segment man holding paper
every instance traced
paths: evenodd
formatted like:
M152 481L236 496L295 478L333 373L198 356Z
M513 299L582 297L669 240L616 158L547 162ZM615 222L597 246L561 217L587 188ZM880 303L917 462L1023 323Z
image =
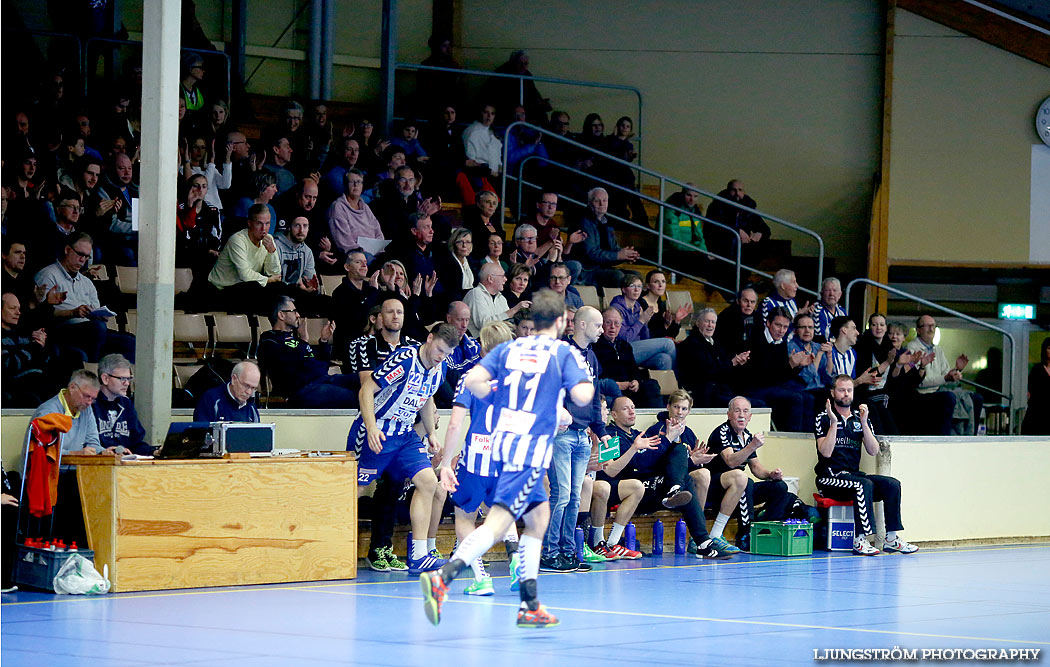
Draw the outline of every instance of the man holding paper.
M42 287L46 293L53 289L65 294L65 299L54 307L54 323L48 330L60 350L69 347L76 348L83 352L86 362L98 362L104 347L107 351L120 353L133 362L134 358L134 340L131 336L106 329L106 320L116 314L112 311L101 306L96 289L90 278L81 271L92 257L93 239L86 233L74 233L70 238L59 261L40 270L34 278L36 285Z

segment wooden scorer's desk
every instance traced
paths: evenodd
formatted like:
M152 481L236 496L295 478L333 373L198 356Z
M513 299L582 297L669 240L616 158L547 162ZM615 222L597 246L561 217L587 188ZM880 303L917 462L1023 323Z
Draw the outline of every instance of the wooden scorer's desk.
M63 456L63 464L76 465L87 534L99 572L106 563L114 591L119 592L356 578L357 562L357 462L352 456L335 455L327 457L286 457L268 458L122 461L112 456Z

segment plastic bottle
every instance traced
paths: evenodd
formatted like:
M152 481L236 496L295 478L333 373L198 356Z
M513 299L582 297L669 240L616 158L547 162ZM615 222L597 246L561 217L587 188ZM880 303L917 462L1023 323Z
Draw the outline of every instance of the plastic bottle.
M675 555L683 555L686 553L687 541L687 528L684 519L679 519L676 524L675 529Z
M664 551L663 547L664 535L664 527L661 520L656 520L653 525L652 530L653 537L652 548L652 555L663 555Z
M580 527L576 527L574 532L576 552L578 560L583 561L584 559L584 530Z
M637 551L637 545L636 526L630 521L625 528L625 544L626 548L633 551Z

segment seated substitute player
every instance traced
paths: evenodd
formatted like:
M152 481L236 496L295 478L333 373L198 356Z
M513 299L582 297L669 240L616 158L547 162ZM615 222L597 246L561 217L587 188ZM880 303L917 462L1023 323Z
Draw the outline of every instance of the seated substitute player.
M855 534L852 551L861 555L877 555L880 551L870 544L869 536L875 535L874 502L883 501L886 531L886 537L883 549L888 552L913 553L919 548L900 538L897 533L903 529L900 517L900 482L891 476L867 475L859 470L862 445L869 455L876 456L880 450L869 420L867 405L861 404L858 410L851 410L853 399L853 378L842 373L833 379L831 398L826 403L826 410L816 416L815 431L818 461L815 467L817 489L826 497L838 500L853 500L854 506Z
M408 559L408 574L415 575L440 567L445 561L428 552L426 536L429 530L433 500L438 482L423 444L413 427L418 413L432 452L439 450L435 435L436 410L432 398L444 379L445 360L457 343L458 335L453 325L442 323L437 326L422 345L397 348L369 375L364 375L359 396L360 413L353 423L348 436L347 449L357 452L359 464L359 495L376 478L387 475L393 483L410 478L416 487L409 509L414 539Z
M491 506L498 476L498 464L492 459L491 436L494 425L493 419L492 394L484 399L477 398L465 387L461 378L456 391L442 455L436 460L439 479L443 488L450 493L455 507L455 524L457 539L461 542L475 529L478 510L482 504ZM510 325L503 321L486 323L480 333L482 357L499 345L514 338ZM486 573L480 556L470 563L475 580L463 592L468 595L487 596L494 594L491 577ZM511 524L503 540L510 562L511 590L518 590L518 537L515 524ZM470 419L465 442L460 436L463 420L469 413Z
M730 400L726 422L715 429L708 439L710 451L716 456L709 466L714 483L709 492L709 498L721 504L711 533L718 541L735 507L739 509L739 527L735 544L740 550L749 551L749 538L750 526L754 519L754 504L764 504L765 520L778 521L789 517L810 519L807 506L793 494L789 492L780 468L768 469L759 461L757 451L764 443L765 433L752 434L747 428L752 416L750 402L746 397L738 396ZM756 483L744 472L745 464L755 477L762 481Z
M675 414L691 405L691 397L684 390L677 390L670 395L668 402L670 414L660 413L663 418L647 430L643 438L657 438L656 445L632 446L621 456L607 465L604 472L611 486L610 503L625 500L614 480L637 479L646 487L637 511L651 513L665 507L679 511L685 521L691 537L698 546L697 558L725 559L730 556L716 546L708 533L703 513L701 491L695 487L693 478L687 473L689 461L701 464L705 459L694 459L694 453L705 451L700 445L690 448L684 445L686 437L695 443L695 436ZM628 399L621 397L614 403L612 412L614 423L609 430L610 435L618 435L621 443L637 441L639 433L633 426L635 417L633 403L625 403ZM680 486L679 492L674 492L674 486Z
M492 437L494 457L501 465L492 507L486 521L464 540L448 562L437 571L425 573L420 577L427 617L435 625L439 623L442 604L448 593L448 585L467 565L486 552L494 543L497 535L504 535L511 523L524 516L525 529L519 542L519 558L523 568L519 593L521 600L517 621L519 627L548 627L557 625L558 620L541 606L537 599L537 579L541 551L549 517L549 502L542 482L552 456L560 406L566 393L577 406L587 405L593 399L594 389L585 362L577 350L559 338L565 328L566 308L563 298L546 288L537 293L531 305L538 334L501 344L464 376L464 384L478 399L492 395L495 426Z

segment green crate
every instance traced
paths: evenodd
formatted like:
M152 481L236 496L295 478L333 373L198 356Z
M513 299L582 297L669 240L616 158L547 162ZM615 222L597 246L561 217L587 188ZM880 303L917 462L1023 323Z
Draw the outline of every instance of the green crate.
M785 524L781 522L757 522L752 524L750 535L750 554L789 556L811 555L813 548L813 525L809 523L799 523Z

